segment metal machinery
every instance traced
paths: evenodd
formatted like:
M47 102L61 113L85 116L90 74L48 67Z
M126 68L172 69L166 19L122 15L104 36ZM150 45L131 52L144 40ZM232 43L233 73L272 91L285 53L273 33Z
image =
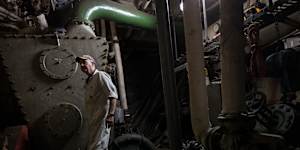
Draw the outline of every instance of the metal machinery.
M108 19L127 24L144 28L152 28L155 21L154 17L139 11L112 1L105 0L101 1L84 1L78 2L66 0L54 1L56 0L45 1L3 1L1 9L2 20L1 25L0 60L0 67L1 69L0 78L2 82L0 90L1 100L1 104L0 108L1 112L1 129L11 126L27 124L31 149L37 149L54 150L63 149L67 150L81 149L85 148L87 130L86 129L86 117L84 111L84 86L86 78L84 74L80 72L80 68L75 61L76 56L84 54L89 54L95 57L99 69L104 70L107 64L109 47L106 37L100 37L95 35L93 23L94 19ZM145 143L152 149L151 142L141 136L136 136L131 139L139 139L144 138ZM48 22L38 18L42 15L46 15L52 22ZM42 30L46 28L48 23L50 24L49 31ZM17 13L8 12L13 10ZM67 25L68 29L64 30ZM24 17L23 19L17 15Z
M252 89L249 89L249 93L247 99L247 104L249 112L256 115L257 124L255 128L259 131L281 135L285 138L290 148L293 149L300 146L294 139L300 133L296 126L299 124L299 103L295 94L299 89L299 80L295 77L299 75L298 63L299 55L299 44L297 44L297 39L299 39L299 1L271 1L268 3L264 3L258 2L246 11L245 32L248 38L249 48L249 57L248 70L251 77L268 77L280 79L278 82L281 89L281 99L275 103L267 102L275 98L267 92L263 93L254 85ZM265 38L266 34L271 32L270 28L274 29L274 36L278 38L277 40ZM255 81L251 81L250 84L256 84Z
M55 0L7 1L2 0L0 11L1 26L0 49L0 77L1 81L0 92L0 128L24 124L28 124L30 141L35 149L55 150L59 149L72 150L85 147L86 134L83 96L84 89L85 75L78 71L79 67L74 61L75 57L84 54L90 54L96 57L99 69L104 69L108 62L110 42L104 37L95 36L94 23L95 19L105 19L148 29L155 29L156 23L153 17L131 8L108 0L91 1ZM217 117L221 112L221 101L220 86L222 82L220 72L220 42L218 33L212 40L206 39L204 45L205 49L204 56L208 80L209 117L213 127L204 146L192 139L189 102L186 64L186 55L182 37L182 12L176 7L179 1L170 1L170 12L165 12L159 27L162 32L169 31L162 38L168 52L173 51L174 57L165 53L160 53L169 59L162 67L176 73L177 89L169 89L178 92L179 112L175 119L180 115L184 137L179 137L181 133L173 132L174 136L170 138L174 145L178 146L177 140L181 140L183 149L219 149L220 141L225 130L220 127ZM134 43L133 39L134 47L139 47L140 55L135 54L134 56L143 56L140 61L146 61L151 63L143 63L136 61L132 61L133 69L128 67L128 76L134 76L128 81L132 84L134 80L142 80L143 84L127 91L131 96L133 89L145 95L134 98L135 102L131 102L133 119L131 125L139 131L130 131L130 133L141 133L149 138L157 145L163 146L167 145L166 117L171 131L179 131L171 123L175 120L170 119L163 109L161 80L160 70L153 67L159 68L159 64L153 64L151 58L158 59L152 55L158 56L157 51L150 53L144 44ZM245 32L250 38L251 46L248 52L250 68L255 69L260 65L253 63L259 48L268 49L275 45L274 41L284 40L286 48L297 49L295 45L299 36L294 30L300 26L294 21L299 19L299 0L274 0L266 5L258 4L245 12ZM287 139L293 148L298 147L297 141L292 141L298 132L296 127L298 123L298 106L290 103L281 103L266 107L264 95L250 90L247 103L249 111L254 114L260 127L258 131L282 135ZM145 149L154 149L152 143L142 136L133 134L118 137L112 144L113 149L119 149L123 144L128 150L132 148L128 139L145 144ZM156 3L150 0L133 0L136 7L151 14L155 14ZM219 3L207 0L208 25L215 21L218 17L214 14L219 8ZM138 67L145 74L153 76L152 82L146 81L136 73ZM138 40L145 32L136 33L132 28L125 34ZM46 15L49 27L47 31L43 30L47 24L37 18L42 14ZM291 79L285 70L279 70L287 79ZM296 88L290 90L293 85L288 85L287 93L295 92ZM278 52L271 51L268 55L274 54L273 60L276 60ZM140 90L146 83L148 87L147 92ZM157 41L148 44L157 49ZM169 103L165 109L172 108L176 104ZM160 2L159 10L163 11L165 6ZM165 64L174 62L175 68ZM269 140L277 143L276 138ZM270 61L270 63L276 63L279 61ZM173 97L167 100L177 100ZM215 30L218 31L219 22ZM0 141L4 139L0 135ZM254 126L251 121L250 127ZM150 55L145 57L145 53ZM149 70L153 71L150 75ZM166 82L165 84L174 84Z
M209 130L205 143L207 149L262 149L296 149L300 146L296 139L299 134L297 127L299 123L299 103L295 93L299 90L299 82L298 78L299 74L299 16L299 1L290 0L264 1L250 1L244 1L244 20L243 29L248 41L248 43L245 49L246 54L247 76L246 82L247 102L248 109L244 115L238 116L227 114L221 115L216 119L221 112L220 104L227 107L228 110L235 110L237 113L244 108L242 106L234 107L237 105L232 101L226 104L221 101L220 92L219 84L223 84L220 74L221 68L219 63L223 44L231 43L231 51L239 45L230 42L235 38L229 38L237 35L226 33L226 42L220 43L220 22L218 21L209 28L209 32L215 32L210 39L205 39L204 50L205 66L207 70L211 85L208 86L208 96L209 101L208 106L210 110L210 119L213 128ZM261 84L256 80L263 77L275 78L280 79L282 91L282 99L271 105L268 101L273 100L269 93L268 97L259 90ZM237 31L228 26L233 25L237 28L237 22L229 19L231 23L226 22L227 28L223 29L223 33L227 31ZM227 12L223 10L222 15L234 14L235 9L233 4L229 7L227 4ZM241 71L232 69L236 64L231 64L232 68L228 67L226 71L232 72ZM232 83L239 83L239 77L231 80ZM229 85L227 80L228 88L234 88L234 85ZM240 99L239 103L244 103L244 99ZM213 90L209 90L212 86L216 87ZM228 58L231 54L224 54ZM273 92L280 95L280 91ZM247 6L248 2L253 4ZM206 121L204 116L202 122ZM233 59L240 56L236 55ZM232 2L237 3L229 0L228 3ZM194 36L194 33L188 36ZM193 42L194 46L198 45ZM193 28L193 32L197 31ZM198 18L194 17L194 20Z
M16 98L21 106L29 125L29 136L33 143L35 149L49 145L44 149L61 149L62 146L68 149L75 149L79 147L83 148L81 143L85 141L84 132L85 127L84 120L84 102L82 98L84 97L84 87L85 79L84 75L77 72L79 68L75 61L75 57L85 53L89 53L97 58L97 62L101 68L105 65L107 57L108 46L106 42L103 38L83 37L56 37L54 33L53 35L6 35L6 37L2 37L1 50L2 62L9 79L11 82L9 85L12 89ZM59 47L56 42L59 42Z

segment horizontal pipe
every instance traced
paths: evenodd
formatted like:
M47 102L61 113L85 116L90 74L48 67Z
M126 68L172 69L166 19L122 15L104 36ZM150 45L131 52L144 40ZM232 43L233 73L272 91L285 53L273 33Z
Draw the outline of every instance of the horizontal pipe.
M288 25L284 23L279 22L277 23L278 24L274 23L263 28L259 31L259 46L267 46L281 38L296 30L296 27ZM298 11L294 13L286 17L294 20L300 20L300 11Z
M12 21L21 22L22 20L20 17L11 12L10 12L4 8L0 6L0 16L6 17L10 20Z
M105 19L116 22L139 27L149 29L155 29L156 27L156 19L155 17L151 15L138 10L134 8L111 1L107 0L84 0L79 3L76 13L75 11L75 19L81 21L87 22L89 23L97 19Z

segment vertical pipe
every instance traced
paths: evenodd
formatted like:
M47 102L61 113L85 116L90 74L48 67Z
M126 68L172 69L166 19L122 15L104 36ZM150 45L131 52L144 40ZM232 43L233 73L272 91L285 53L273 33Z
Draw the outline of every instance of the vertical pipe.
M209 127L208 101L207 90L205 79L204 64L204 54L203 41L201 11L201 4L200 0L184 0L184 18L185 40L186 44L188 69L190 100L191 118L193 131L197 139L203 140L206 134Z
M115 59L117 68L118 84L118 85L120 96L121 105L124 110L126 110L128 109L127 102L125 86L124 77L122 61L121 55L120 48L118 41L118 37L117 36L115 24L114 22L110 22L110 26L113 43L113 49L115 53Z
M174 57L175 60L179 59L178 58L178 48L177 44L176 31L175 21L175 17L173 14L171 17L172 22L171 20L172 24L171 22L172 27L171 31L174 42L173 47L175 48L173 48L175 56Z
M106 37L106 29L105 20L101 19L100 23L101 25L101 37L107 38Z
M94 22L95 30L94 31L96 35L101 35L100 32L101 34L100 25L100 21L99 20L95 20Z
M180 149L181 136L182 136L180 116L179 107L179 102L177 98L176 91L175 75L174 71L173 52L172 46L173 42L171 37L171 29L169 13L169 9L168 0L155 0L156 7L156 11L158 22L157 21L158 26L157 30L159 46L160 61L161 65L161 69L163 88L165 104L165 108L167 116L167 123L168 135L171 149L176 150Z
M244 103L245 95L245 75L246 71L245 62L245 54L244 52L245 40L243 32L243 1L237 0L221 0L221 53L221 57L222 89L222 113L226 114L243 112L245 109L245 101Z
M208 29L207 19L207 15L206 11L207 13L206 8L206 0L202 0L202 5L203 15L204 29L204 38L207 42L208 38Z

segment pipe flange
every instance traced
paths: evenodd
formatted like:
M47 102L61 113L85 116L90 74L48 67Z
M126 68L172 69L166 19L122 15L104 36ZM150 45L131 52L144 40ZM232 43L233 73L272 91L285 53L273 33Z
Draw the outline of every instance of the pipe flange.
M77 70L78 65L75 60L76 56L70 51L66 49L60 48L56 48L52 49L49 49L45 50L41 53L39 61L40 61L40 67L43 73L49 77L53 79L57 79L62 80L70 78Z
M72 23L76 25L86 25L92 28L92 30L95 30L95 26L93 22L86 20L84 21L76 19L73 19Z

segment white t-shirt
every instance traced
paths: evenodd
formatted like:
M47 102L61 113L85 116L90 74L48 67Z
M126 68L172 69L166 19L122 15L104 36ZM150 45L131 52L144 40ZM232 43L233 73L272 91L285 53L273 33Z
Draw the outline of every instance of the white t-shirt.
M107 149L109 138L109 132L110 130L106 127L105 123L105 119L109 110L109 102L108 98L113 98L117 99L118 97L116 88L108 74L102 71L96 70L93 75L93 76L88 79L86 86L86 97L85 99L86 113L88 125L88 141L87 150L103 150Z

